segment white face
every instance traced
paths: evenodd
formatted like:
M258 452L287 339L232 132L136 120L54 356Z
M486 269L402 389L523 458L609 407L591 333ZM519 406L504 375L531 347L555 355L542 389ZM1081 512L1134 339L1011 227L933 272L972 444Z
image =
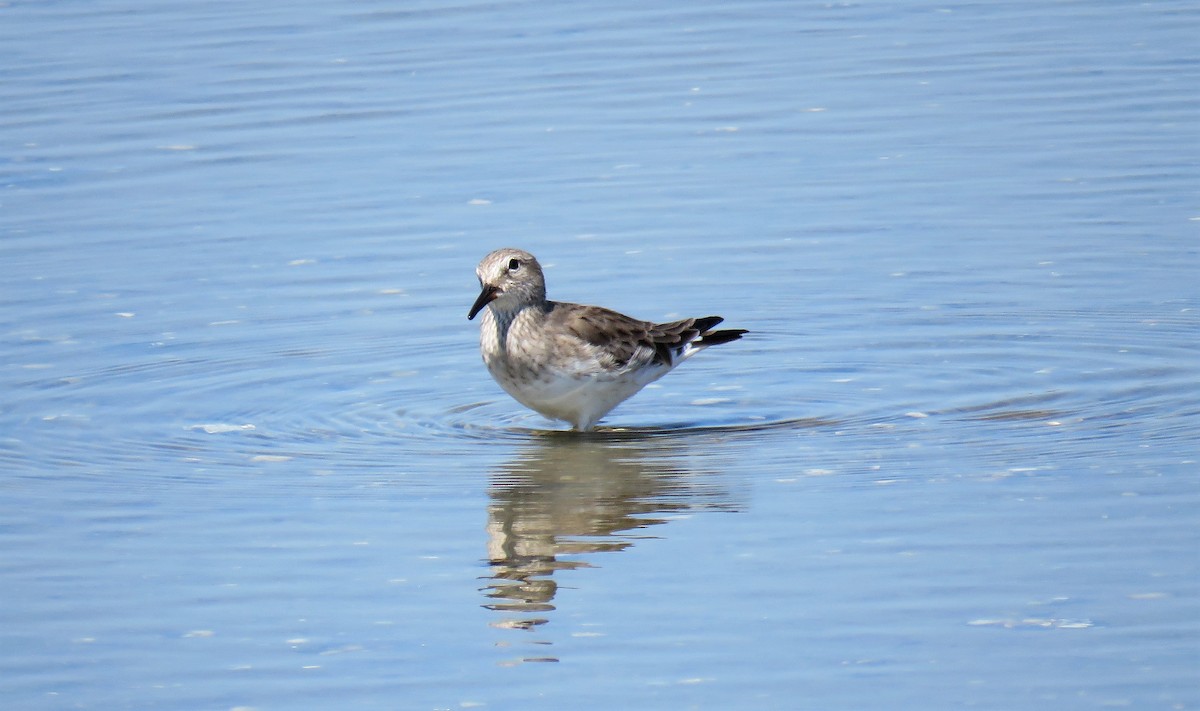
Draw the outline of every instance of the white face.
M527 252L515 249L502 249L491 253L482 260L476 271L481 287L481 293L468 315L470 319L487 304L503 310L512 310L526 304L539 302L545 298L544 276L536 259Z

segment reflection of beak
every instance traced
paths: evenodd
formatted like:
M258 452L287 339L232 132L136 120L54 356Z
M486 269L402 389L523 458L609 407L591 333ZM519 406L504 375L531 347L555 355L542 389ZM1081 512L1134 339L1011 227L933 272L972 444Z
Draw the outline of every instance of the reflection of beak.
M498 287L491 285L484 285L481 292L468 313L468 319L472 320L482 308L499 296L501 292Z

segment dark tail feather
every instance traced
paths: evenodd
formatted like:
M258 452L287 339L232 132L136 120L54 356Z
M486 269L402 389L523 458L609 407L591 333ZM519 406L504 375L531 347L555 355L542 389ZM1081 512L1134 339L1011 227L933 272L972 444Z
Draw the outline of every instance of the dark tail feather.
M699 340L693 342L693 344L699 347L703 347L722 344L738 340L748 331L744 329L728 329L703 334Z
M692 327L702 335L709 331L724 320L721 316L707 316L693 319Z
M718 345L738 340L748 331L744 329L728 329L717 331L709 330L723 321L723 317L715 316L696 318L694 326L700 333L700 338L693 341L693 345L699 347Z

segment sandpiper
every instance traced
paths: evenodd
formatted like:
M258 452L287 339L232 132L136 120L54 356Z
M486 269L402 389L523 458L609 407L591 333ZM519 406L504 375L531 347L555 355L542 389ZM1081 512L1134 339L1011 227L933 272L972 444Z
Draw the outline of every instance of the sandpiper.
M468 314L470 320L487 307L481 322L480 348L484 362L495 381L517 401L549 418L566 421L579 431L588 431L612 409L704 348L737 340L748 331L741 329L711 330L724 320L717 316L684 319L660 324L642 321L605 308L547 300L543 271L532 253L505 247L486 255L476 269L482 290Z

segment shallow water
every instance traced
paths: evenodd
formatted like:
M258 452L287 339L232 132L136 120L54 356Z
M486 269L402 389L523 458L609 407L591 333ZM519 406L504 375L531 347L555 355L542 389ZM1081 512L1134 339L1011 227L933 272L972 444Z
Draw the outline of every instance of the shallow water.
M1200 420L1197 61L1200 15L1186 3L943 5L615 4L589 12L541 4L138 5L16 2L0 9L6 76L0 87L0 387L0 699L7 708L786 708L1183 709L1200 707L1200 494L1196 433ZM701 355L612 412L599 433L575 435L510 401L486 375L466 312L476 294L474 263L499 245L523 246L542 258L553 298L606 305L649 320L718 313L750 336Z

